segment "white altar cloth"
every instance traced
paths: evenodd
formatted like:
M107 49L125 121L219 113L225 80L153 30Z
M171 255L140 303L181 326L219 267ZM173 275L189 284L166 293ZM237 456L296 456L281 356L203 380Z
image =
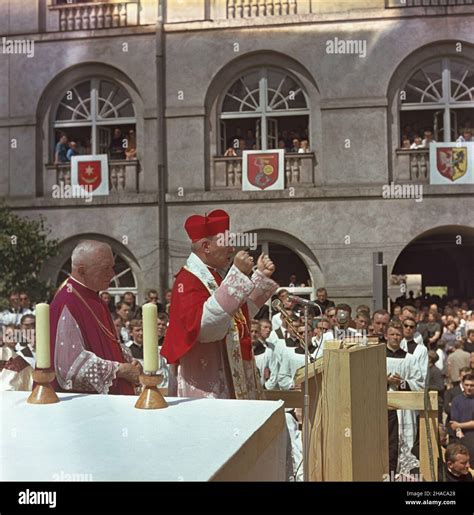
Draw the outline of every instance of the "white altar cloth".
M227 480L276 481L285 480L285 466L287 436L283 401L262 401L167 398L170 407L159 410L141 410L133 408L137 398L133 396L71 394L59 394L61 402L48 405L31 405L26 402L29 392L8 391L0 394L1 427L0 436L0 481L44 481L67 480L118 481L194 481Z

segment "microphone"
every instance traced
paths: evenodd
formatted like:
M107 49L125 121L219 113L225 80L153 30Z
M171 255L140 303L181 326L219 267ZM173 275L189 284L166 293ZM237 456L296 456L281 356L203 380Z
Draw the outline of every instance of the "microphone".
M291 301L297 304L298 304L311 307L317 307L322 314L322 312L320 307L317 303L301 297L292 295L288 295L287 298Z
M274 309L279 311L282 307L283 306L282 302L278 299L274 299L271 304L273 308Z
M344 325L347 321L348 323L348 314L347 312L342 310L338 310L337 313L336 318L337 322L341 325Z
M338 309L336 315L337 326L345 331L349 328L350 315L349 312L346 311L342 309Z

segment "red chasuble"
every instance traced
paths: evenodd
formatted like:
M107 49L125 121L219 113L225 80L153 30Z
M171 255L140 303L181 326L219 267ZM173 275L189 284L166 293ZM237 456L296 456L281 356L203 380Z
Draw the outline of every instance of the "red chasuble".
M100 298L98 293L69 278L56 295L50 307L50 328L51 360L52 366L55 362L55 350L57 330L63 308L66 306L77 323L84 341L85 349L103 359L123 363L127 362L122 353L120 344L116 336L116 330L109 311L106 305ZM135 395L133 385L124 379L116 378L110 387L109 394ZM56 391L63 391L55 379L53 385Z
M169 317L170 321L162 348L161 353L170 364L177 363L192 347L197 342L200 331L203 307L210 294L200 279L183 267L176 276L173 288ZM238 330L242 356L243 360L248 361L252 360L252 348L249 327L249 315L246 303L241 308L243 316L236 320ZM213 270L209 269L216 280L218 287L222 282L221 276Z

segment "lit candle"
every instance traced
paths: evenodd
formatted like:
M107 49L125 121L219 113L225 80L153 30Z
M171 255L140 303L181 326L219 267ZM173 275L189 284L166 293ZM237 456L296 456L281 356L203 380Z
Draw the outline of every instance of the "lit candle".
M142 309L143 321L143 336L144 358L144 371L147 372L156 373L158 369L158 347L157 324L157 305L153 303L148 303L143 305Z
M36 349L36 368L41 369L50 369L50 308L48 304L44 303L40 303L36 305L35 316L35 327Z

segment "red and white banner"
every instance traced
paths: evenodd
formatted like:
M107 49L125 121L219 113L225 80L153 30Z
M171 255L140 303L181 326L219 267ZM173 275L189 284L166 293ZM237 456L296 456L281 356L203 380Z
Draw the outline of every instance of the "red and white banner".
M243 153L242 182L242 191L280 190L284 190L284 150L279 149L277 150L245 151Z
M101 155L80 155L71 157L71 186L79 186L92 195L109 195L108 157L105 153Z

